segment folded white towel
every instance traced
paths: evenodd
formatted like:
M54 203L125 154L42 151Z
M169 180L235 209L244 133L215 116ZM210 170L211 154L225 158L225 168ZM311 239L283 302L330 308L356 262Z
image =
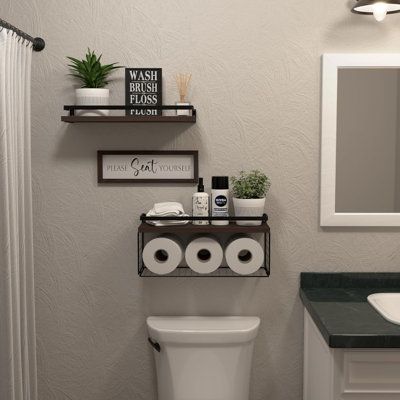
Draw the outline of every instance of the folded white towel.
M176 216L189 216L184 211L182 204L177 202L164 202L162 203L156 203L153 207L146 215L149 216L175 217ZM177 221L171 220L152 220L146 222L155 226L178 225L184 225L188 223L188 220L181 220Z
M173 214L174 215L179 215L184 214L184 210L182 204L177 202L165 202L161 203L155 203L153 209L148 212L153 212L153 215L165 215L165 214L169 215Z

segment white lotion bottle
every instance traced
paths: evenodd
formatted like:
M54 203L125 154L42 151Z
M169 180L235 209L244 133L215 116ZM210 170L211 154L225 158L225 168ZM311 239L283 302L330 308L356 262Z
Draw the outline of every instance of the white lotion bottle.
M212 203L211 210L212 216L219 217L229 217L229 176L213 176L212 179ZM228 225L230 220L222 220L220 221L211 221L212 225Z
M204 192L203 178L199 178L198 188L196 193L193 194L192 199L192 215L195 217L209 217L209 194ZM210 221L206 220L194 220L193 223L195 225L208 225Z

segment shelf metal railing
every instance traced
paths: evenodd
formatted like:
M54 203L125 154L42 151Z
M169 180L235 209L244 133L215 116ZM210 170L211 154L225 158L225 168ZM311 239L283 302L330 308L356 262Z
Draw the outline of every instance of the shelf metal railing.
M192 116L196 116L196 110L193 105L164 105L160 106L152 105L64 105L64 110L69 112L69 116L75 116L75 111L82 110L123 110L127 111L134 110L157 110L161 111L168 110L191 110Z
M184 216L175 216L171 217L165 216L146 216L146 214L141 214L140 219L142 223L139 227L137 233L137 253L138 275L142 277L243 277L269 277L271 272L270 267L270 259L271 237L270 228L268 224L268 215L264 214L261 216L236 216L220 217L212 216L206 217ZM178 266L173 272L163 275L157 275L148 270L144 264L142 254L145 244L145 234L149 233L153 235L162 234L166 232L179 235L184 234L228 234L233 235L242 233L251 234L262 234L262 240L264 255L263 265L259 270L254 273L246 275L241 275L234 272L227 266L222 266L212 273L206 274L200 274L191 270L188 266ZM210 225L195 225L188 223L185 225L179 225L175 224L171 225L156 226L146 224L150 221L169 221L208 221ZM248 226L233 224L237 221L260 221L262 225ZM212 221L229 221L229 225L211 225Z

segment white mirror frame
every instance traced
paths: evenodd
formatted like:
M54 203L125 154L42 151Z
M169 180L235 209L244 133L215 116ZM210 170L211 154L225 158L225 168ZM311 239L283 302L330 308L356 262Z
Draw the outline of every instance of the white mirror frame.
M321 141L321 163L320 226L383 226L400 226L400 213L340 213L336 212L335 202L336 180L336 147L337 125L337 102L338 68L396 68L400 69L400 54L323 54L322 95L322 119L321 126L322 130Z

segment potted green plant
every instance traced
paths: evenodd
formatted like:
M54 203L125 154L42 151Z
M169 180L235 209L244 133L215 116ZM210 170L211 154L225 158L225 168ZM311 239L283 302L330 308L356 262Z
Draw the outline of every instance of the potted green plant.
M106 64L102 64L101 61L102 55L97 56L94 51L88 49L84 59L80 60L73 57L67 57L71 62L68 66L71 72L70 75L78 79L81 85L81 87L75 90L76 98L76 105L109 105L109 89L104 87L109 83L109 76L113 71L123 67L116 64L118 63ZM76 114L79 115L91 116L102 115L108 115L110 110L92 110L88 111L82 110Z
M237 177L232 177L231 179L233 191L233 201L235 213L235 216L262 216L264 211L266 195L268 192L271 185L270 179L262 172L258 170L252 170L248 172L241 171ZM237 221L237 225L260 225L262 221Z

